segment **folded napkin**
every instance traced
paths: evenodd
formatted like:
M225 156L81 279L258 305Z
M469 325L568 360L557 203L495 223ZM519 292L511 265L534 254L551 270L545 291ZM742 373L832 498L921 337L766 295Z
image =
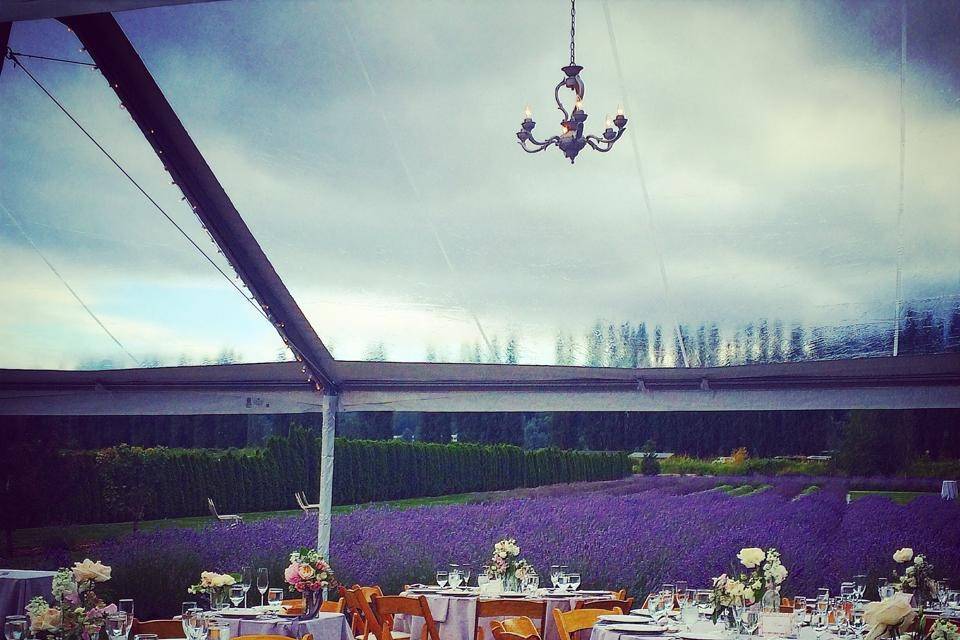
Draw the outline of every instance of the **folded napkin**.
M897 629L902 632L907 630L914 621L917 615L910 604L911 594L900 593L891 598L878 602L868 603L864 609L863 618L865 624L872 628L864 640L877 640L888 633Z

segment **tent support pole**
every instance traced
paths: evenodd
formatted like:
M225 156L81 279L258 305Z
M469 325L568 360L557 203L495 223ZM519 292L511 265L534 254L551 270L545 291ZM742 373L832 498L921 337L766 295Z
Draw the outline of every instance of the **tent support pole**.
M331 523L333 483L335 428L338 409L338 397L334 395L325 395L323 405L321 439L320 486L318 518L318 529L317 548L324 557L329 559L330 532Z

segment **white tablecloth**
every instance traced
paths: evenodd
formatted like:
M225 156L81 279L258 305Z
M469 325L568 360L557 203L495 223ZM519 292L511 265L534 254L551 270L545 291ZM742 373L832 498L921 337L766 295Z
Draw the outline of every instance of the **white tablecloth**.
M943 481L941 495L942 499L956 500L958 496L958 483L954 480Z
M313 635L314 640L354 640L346 617L341 613L319 612L315 618L301 621L293 620L273 619L263 620L240 618L220 618L230 624L231 638L243 635L263 634L272 635L284 635L293 638L299 638L308 633Z
M45 571L15 570L0 569L0 624L1 626L6 616L19 615L25 615L24 608L31 598L40 595L50 600L51 594L52 578L55 572Z

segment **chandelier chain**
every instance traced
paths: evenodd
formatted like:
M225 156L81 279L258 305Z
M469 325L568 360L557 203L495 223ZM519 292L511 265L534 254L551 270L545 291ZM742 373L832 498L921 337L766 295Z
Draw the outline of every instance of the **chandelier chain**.
M575 0L571 0L571 6L570 15L571 19L570 38L570 64L575 65L575 16L576 18Z

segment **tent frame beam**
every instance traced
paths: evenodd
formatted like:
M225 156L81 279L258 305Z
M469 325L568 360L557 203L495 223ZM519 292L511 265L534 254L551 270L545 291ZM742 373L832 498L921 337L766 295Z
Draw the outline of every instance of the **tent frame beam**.
M74 32L135 122L204 226L283 339L303 362L326 394L338 393L338 381L333 374L333 359L271 263L128 39L113 16L107 12L59 18Z

